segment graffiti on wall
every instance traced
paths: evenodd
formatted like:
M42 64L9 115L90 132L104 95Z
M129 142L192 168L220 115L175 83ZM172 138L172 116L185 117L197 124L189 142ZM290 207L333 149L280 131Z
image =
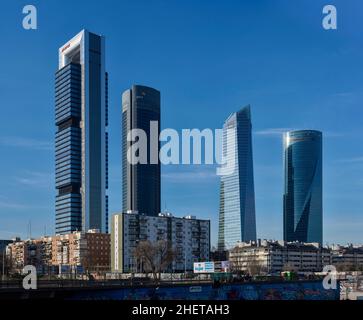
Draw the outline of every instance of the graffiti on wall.
M339 290L330 289L328 290L324 289L321 282L283 282L279 283L263 283L259 284L255 283L241 284L223 284L215 288L211 284L196 286L182 285L172 286L123 288L119 289L100 290L80 292L74 295L69 299L80 300L140 300L339 300Z

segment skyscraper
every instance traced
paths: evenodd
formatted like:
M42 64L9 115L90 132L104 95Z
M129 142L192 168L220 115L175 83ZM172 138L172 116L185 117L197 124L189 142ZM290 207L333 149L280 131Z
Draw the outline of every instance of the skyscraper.
M235 246L238 241L256 241L255 201L253 167L252 138L252 130L250 106L248 106L229 116L224 125L223 130L223 154L225 159L234 159L232 164L234 168L234 171L221 176L220 193L220 202L219 223L218 250L224 250Z
M160 213L160 166L159 155L160 145L159 141L160 125L160 92L152 88L138 85L134 85L131 89L125 91L122 96L122 195L122 207L124 212L132 210L144 214L156 216ZM127 152L133 143L127 140L127 136L131 129L141 129L146 133L147 141L147 163L131 164L127 158ZM157 158L153 160L150 155L151 150Z
M284 241L315 242L322 243L323 239L322 222L323 218L322 209L322 132L311 130L301 130L286 133L284 137L284 163L285 179L284 202Z
M78 230L86 231L90 229L98 229L102 232L108 232L108 199L106 192L108 185L108 135L107 131L108 119L108 82L105 70L105 54L104 37L83 30L59 49L59 64L55 82L55 119L57 128L56 141L56 234L63 234Z

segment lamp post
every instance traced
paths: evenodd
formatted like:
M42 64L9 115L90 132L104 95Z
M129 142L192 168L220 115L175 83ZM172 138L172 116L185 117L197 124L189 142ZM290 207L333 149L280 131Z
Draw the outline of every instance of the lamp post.
M186 256L187 258L186 248L184 250L184 277L186 280L186 263L187 265Z
M3 252L2 257L3 262L2 260L2 281L6 280L5 279L5 256L6 252L4 248Z

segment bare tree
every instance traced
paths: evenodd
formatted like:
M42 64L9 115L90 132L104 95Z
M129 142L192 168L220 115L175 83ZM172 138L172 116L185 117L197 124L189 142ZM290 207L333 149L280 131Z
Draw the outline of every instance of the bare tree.
M239 251L237 247L233 248L232 248L229 253L230 269L231 272L236 274L240 274L244 272L243 269L243 260L239 254Z
M266 269L261 262L254 260L256 259L250 259L252 260L248 260L246 264L246 268L249 274L253 276L256 275L262 275L260 274L266 271Z
M336 266L337 270L342 272L359 271L360 267L359 264L355 264L350 262L340 262L336 264Z
M297 272L298 271L298 267L297 269L293 264L294 263L288 262L284 264L283 267L283 271L293 272Z
M147 241L140 241L134 250L134 254L135 258L142 262L144 272L148 273L152 273L154 280L160 279L162 272L166 270L169 265L173 262L175 255L174 251L173 251L169 242L165 240L160 240L154 243Z
M243 266L239 259L235 259L231 261L230 262L230 269L229 267L230 272L234 273L235 274L242 274L243 272Z

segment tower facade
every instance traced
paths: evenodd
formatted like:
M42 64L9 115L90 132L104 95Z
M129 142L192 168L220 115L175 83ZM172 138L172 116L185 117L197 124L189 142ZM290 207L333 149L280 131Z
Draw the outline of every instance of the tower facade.
M218 250L225 250L235 246L237 242L256 241L255 197L254 188L253 161L252 144L252 127L250 105L231 115L225 122L223 129L223 158L230 162L233 167L231 171L221 176L220 193L219 227L218 242Z
M123 212L130 211L137 211L140 213L153 216L157 216L160 212L160 190L161 186L160 181L160 165L159 156L160 144L159 140L160 128L160 91L146 86L135 85L130 89L125 91L122 96L122 204ZM130 148L136 141L127 141L128 134L135 129L141 129L146 135L145 161L141 161L137 164L131 163L127 157L127 153ZM152 152L154 157L150 156Z
M56 233L61 234L92 229L97 229L103 232L108 232L108 199L106 192L108 185L108 134L107 130L108 122L108 77L105 71L105 50L104 37L83 30L59 49L59 65L55 78L55 123L57 128L56 137Z
M322 132L313 130L300 130L296 131L287 132L284 137L284 170L285 176L284 199L284 240L290 242L294 241L305 242L317 242L322 244L323 240L323 227L322 223L323 219L322 186Z

